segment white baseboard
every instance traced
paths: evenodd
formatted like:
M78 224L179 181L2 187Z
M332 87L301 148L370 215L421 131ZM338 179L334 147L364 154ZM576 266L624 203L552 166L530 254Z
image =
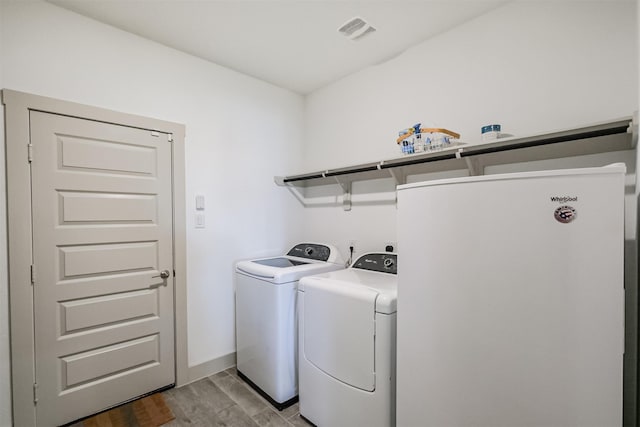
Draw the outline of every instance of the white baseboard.
M228 354L194 366L189 367L189 383L190 383L219 372L236 365L236 353L234 352Z

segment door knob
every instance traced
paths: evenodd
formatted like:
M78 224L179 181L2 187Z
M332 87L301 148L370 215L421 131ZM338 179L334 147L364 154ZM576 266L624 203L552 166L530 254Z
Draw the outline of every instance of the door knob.
M161 271L159 276L152 276L152 278L156 278L159 277L163 279L166 279L170 277L170 274L169 270L165 270Z

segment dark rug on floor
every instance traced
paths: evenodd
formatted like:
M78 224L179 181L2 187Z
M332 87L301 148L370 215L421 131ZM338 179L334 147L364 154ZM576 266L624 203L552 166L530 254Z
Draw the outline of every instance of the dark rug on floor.
M79 423L74 425L86 427L157 427L169 422L175 418L173 414L167 405L161 393L155 393L155 394L136 400L101 413L86 419Z

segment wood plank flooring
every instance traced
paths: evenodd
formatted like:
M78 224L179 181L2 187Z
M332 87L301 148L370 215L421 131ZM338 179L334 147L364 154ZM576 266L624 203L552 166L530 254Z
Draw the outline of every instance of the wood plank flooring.
M238 377L234 367L185 386L168 390L163 393L166 403L171 409L176 418L165 426L171 427L194 426L263 427L308 427L312 425L300 417L297 403L279 412L263 398Z

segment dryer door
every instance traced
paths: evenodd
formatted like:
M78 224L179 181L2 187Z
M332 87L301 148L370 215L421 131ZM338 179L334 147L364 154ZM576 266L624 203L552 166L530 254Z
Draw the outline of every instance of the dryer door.
M375 367L374 362L375 338L375 302L378 292L362 287L354 288L347 285L325 280L312 278L305 282L304 335L304 357L315 366L329 375L343 382L366 391L373 391L375 387Z

